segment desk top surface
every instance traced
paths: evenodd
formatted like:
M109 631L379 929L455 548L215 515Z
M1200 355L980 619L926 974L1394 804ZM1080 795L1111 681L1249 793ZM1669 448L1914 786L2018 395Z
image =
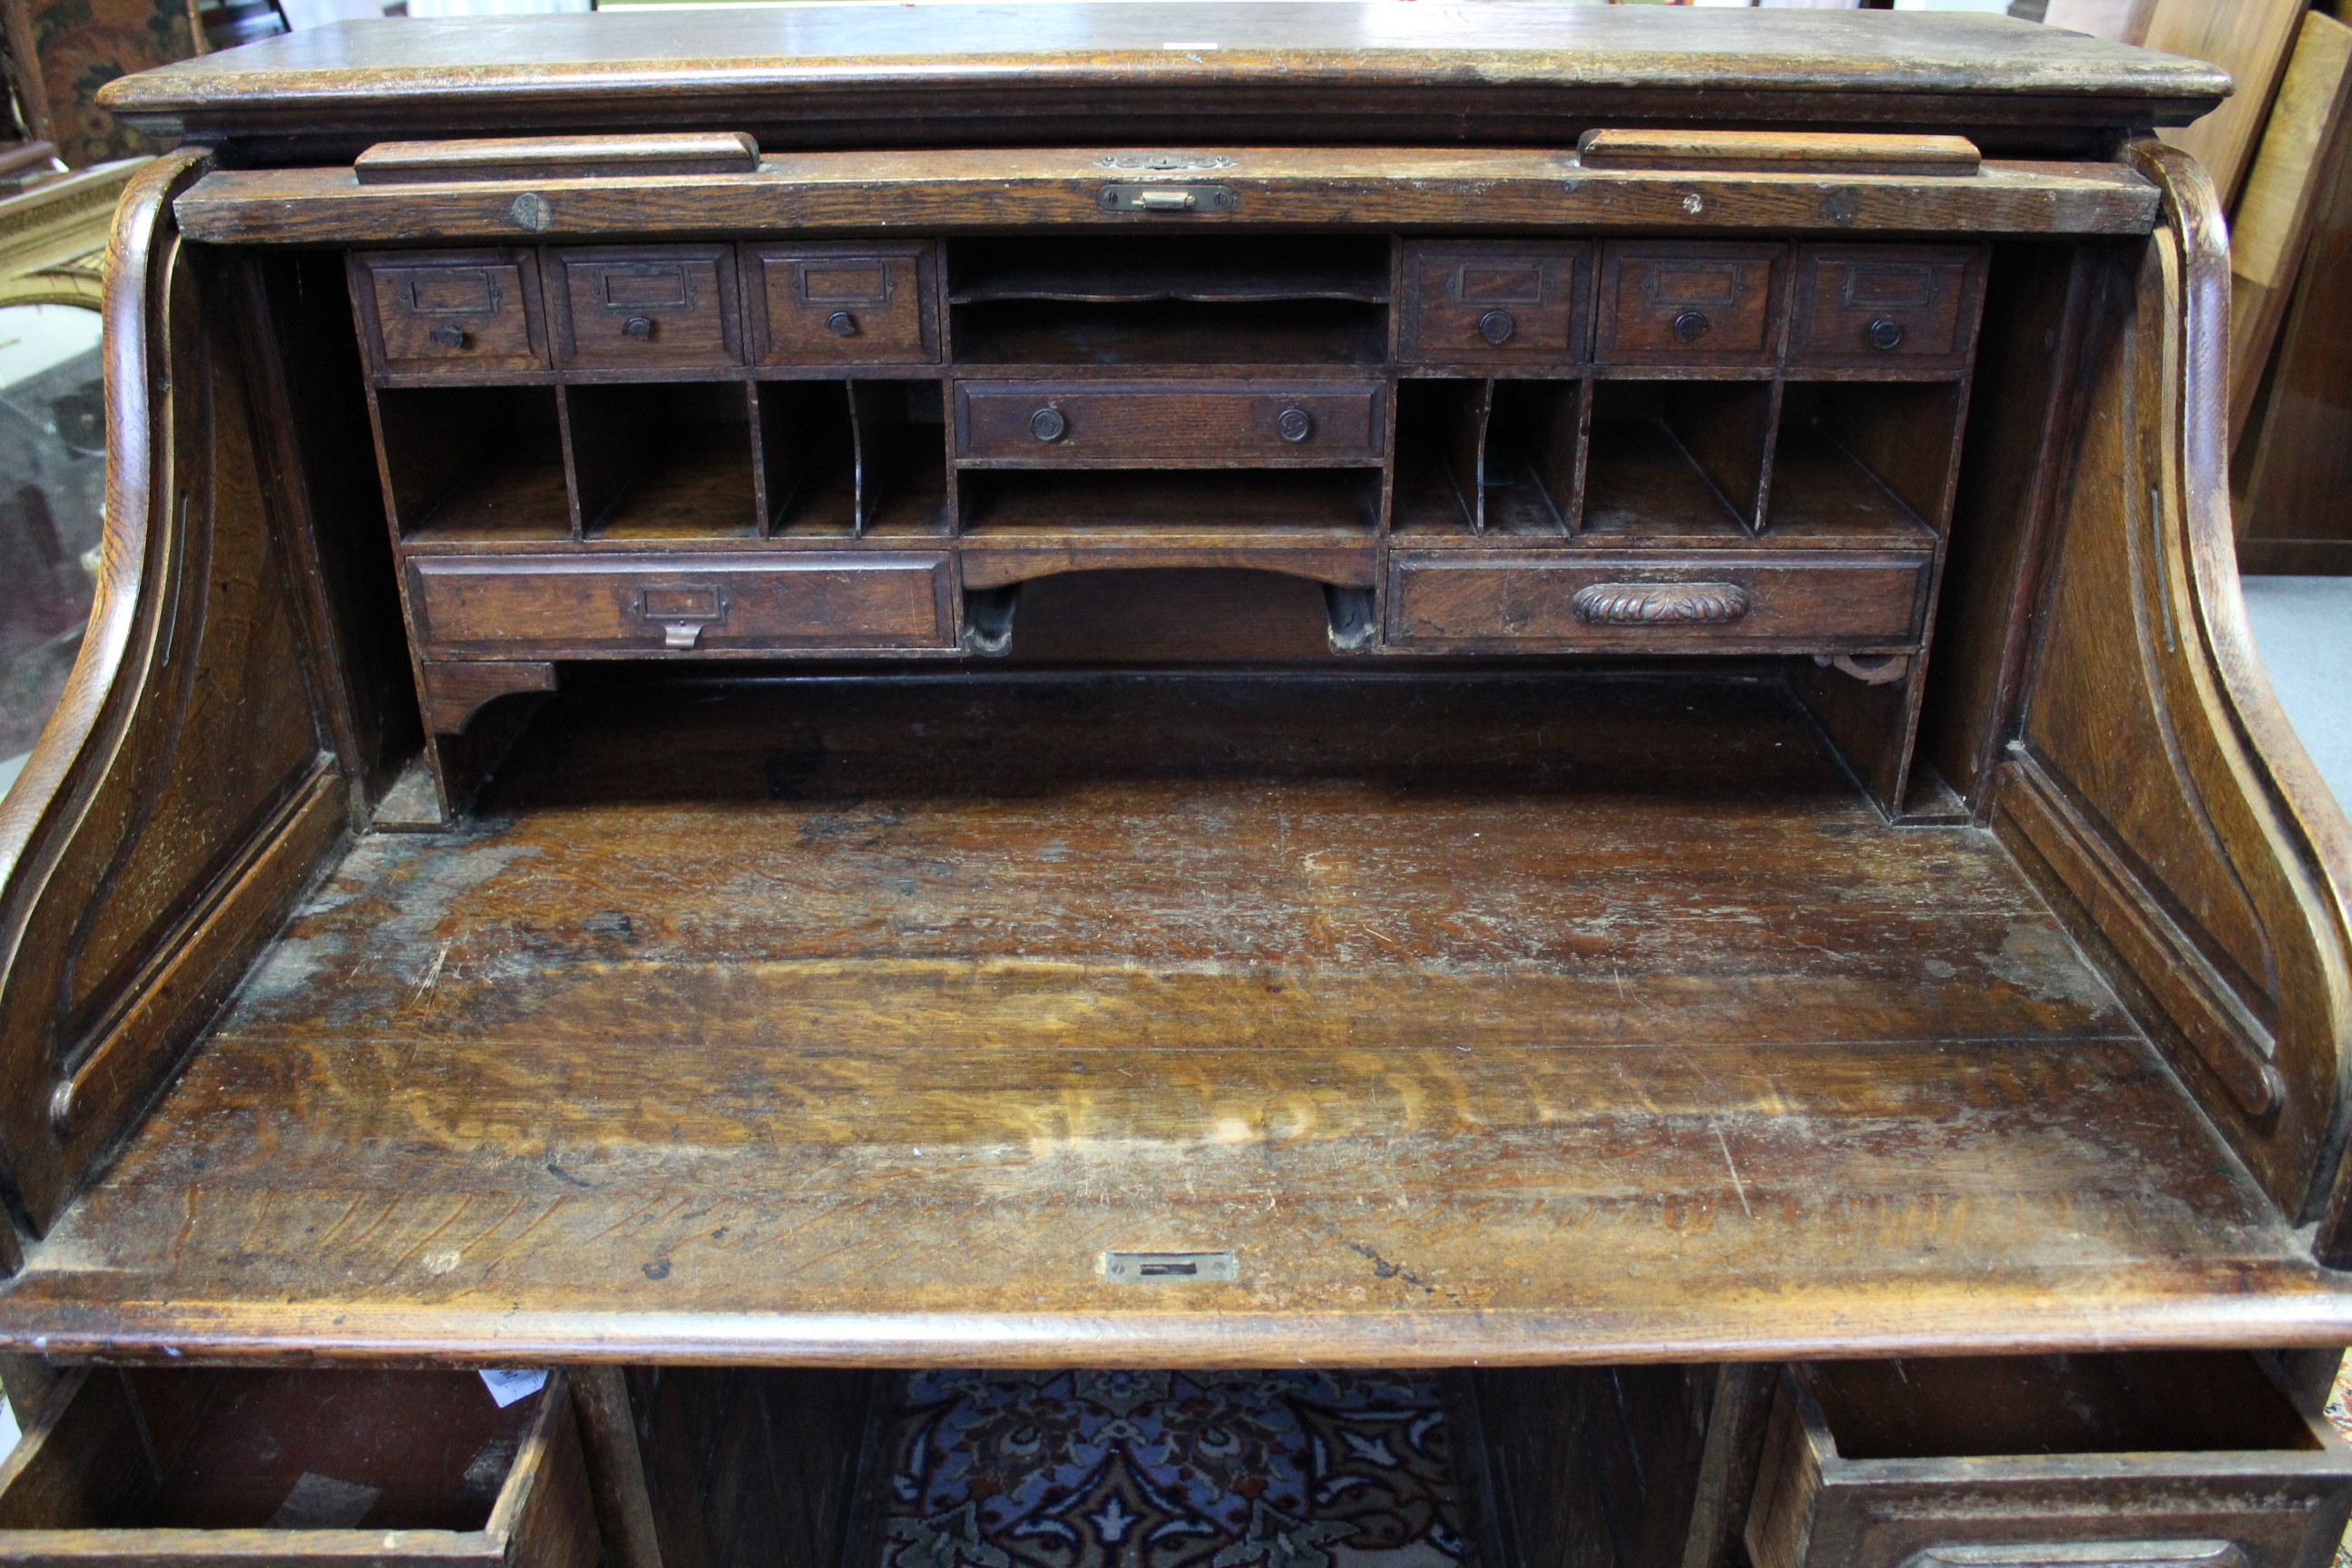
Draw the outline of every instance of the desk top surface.
M137 123L230 136L414 130L432 123L468 130L719 124L801 144L996 143L1070 117L1108 136L1249 120L1294 121L1307 141L1381 142L1426 120L1444 141L1553 139L1578 124L1642 121L2073 127L2187 123L2229 92L2229 78L2207 65L2002 17L1862 12L1627 9L1542 3L1434 5L1414 0L1286 0L1278 4L962 4L925 2L352 23L296 33L143 73L111 84L102 101Z

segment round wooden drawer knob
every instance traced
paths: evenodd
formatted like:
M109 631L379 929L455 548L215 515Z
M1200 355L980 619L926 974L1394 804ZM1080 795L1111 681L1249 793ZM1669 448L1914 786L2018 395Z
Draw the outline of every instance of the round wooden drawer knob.
M649 340L654 334L656 324L652 319L641 315L628 318L624 324L623 331L627 337L641 342Z
M1029 427L1034 437L1040 441L1051 442L1060 439L1067 429L1066 417L1059 410L1052 407L1044 407L1034 412L1030 419Z
M463 349L469 345L469 334L464 330L455 326L445 325L432 329L428 335L429 341L437 346L452 349Z
M1304 409L1293 407L1285 409L1278 416L1276 425L1278 434L1285 442L1297 443L1305 441L1312 432L1313 423L1311 416Z
M1508 310L1498 309L1486 310L1479 319L1477 325L1481 337L1491 345L1500 346L1511 339L1516 330L1516 321Z
M836 336L845 337L856 335L859 330L856 317L849 311L835 311L827 317L825 324L828 330Z
M1675 317L1672 324L1675 336L1679 342L1689 343L1706 332L1711 325L1709 319L1704 312L1693 310L1681 312Z
M1898 348L1904 341L1905 331L1902 322L1890 319L1880 319L1871 322L1867 330L1867 337L1872 348L1884 352L1890 352Z

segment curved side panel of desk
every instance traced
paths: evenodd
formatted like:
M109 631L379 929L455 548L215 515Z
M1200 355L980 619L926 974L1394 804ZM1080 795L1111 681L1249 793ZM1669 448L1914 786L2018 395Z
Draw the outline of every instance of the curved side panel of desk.
M2322 1220L2322 1259L2346 1257L2338 1169L2345 1132L2347 1045L2352 1041L2352 940L2346 916L2352 830L2286 722L2254 653L2236 574L2226 484L2227 234L2210 181L2192 159L2157 142L2140 142L2126 156L2164 191L2164 223L2148 241L2117 246L2105 260L2089 349L2084 434L2044 577L2040 637L2022 719L1998 782L1996 826L2126 995L2213 1121L2293 1222Z
M108 502L93 618L66 691L0 814L0 1141L14 1220L37 1236L167 1079L173 1064L346 828L341 773L322 743L282 542L275 529L218 258L182 243L170 204L209 166L209 155L186 150L151 163L127 187L119 208L106 269Z

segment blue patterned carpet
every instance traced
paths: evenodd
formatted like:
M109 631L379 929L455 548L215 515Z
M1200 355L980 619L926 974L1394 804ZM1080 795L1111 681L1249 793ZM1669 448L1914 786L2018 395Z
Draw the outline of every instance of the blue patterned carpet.
M909 1375L893 1429L885 1568L1451 1568L1472 1563L1436 1378L1406 1373L1263 1373L922 1372Z

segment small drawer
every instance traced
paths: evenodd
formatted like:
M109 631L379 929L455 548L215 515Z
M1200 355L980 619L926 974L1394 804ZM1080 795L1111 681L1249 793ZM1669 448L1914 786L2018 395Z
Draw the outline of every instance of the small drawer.
M1878 370L1907 374L1959 374L1972 353L1982 296L1987 254L1984 248L1843 246L1805 247L1799 255L1790 363L1799 369Z
M1901 649L1915 642L1930 563L1927 556L1706 551L1618 557L1450 551L1396 556L1392 562L1390 640L1394 644L1475 647L1540 645L1565 651L1725 652L1829 652Z
M0 1473L0 1564L19 1568L80 1563L114 1568L194 1564L300 1568L338 1562L380 1568L448 1568L455 1563L512 1568L595 1568L602 1552L580 1439L562 1374L551 1374L544 1388L500 1409L477 1373L462 1371L265 1370L89 1370L68 1373Z
M1825 1363L1787 1368L1774 1399L1745 1540L1755 1568L2301 1568L2327 1563L2352 1510L2352 1454L2325 1423L2300 1413L2252 1357L2240 1352Z
M901 364L935 363L940 356L933 289L935 249L927 243L881 245L845 242L743 247L752 360L761 365Z
M364 341L378 371L394 374L479 371L509 372L545 369L548 356L536 258L529 251L473 251L447 253L380 253L354 255L350 263L352 291Z
M1414 242L1406 247L1403 268L1405 298L1400 331L1400 356L1405 363L1483 364L1575 363L1586 357L1592 248L1582 243Z
M555 337L559 361L570 366L648 371L725 368L740 363L733 247L724 246L665 246L661 247L569 248L550 252L559 302Z
M956 445L959 457L1024 466L1262 467L1365 465L1378 461L1383 437L1381 386L1362 384L1217 384L1003 382L959 384L956 390Z
M642 557L420 557L411 561L419 639L437 653L552 658L837 649L914 649L949 647L954 624L950 564L943 555L863 552Z
M1787 247L1778 245L1633 241L1609 243L1601 256L1595 359L1607 365L1764 366L1778 363L1784 305Z

